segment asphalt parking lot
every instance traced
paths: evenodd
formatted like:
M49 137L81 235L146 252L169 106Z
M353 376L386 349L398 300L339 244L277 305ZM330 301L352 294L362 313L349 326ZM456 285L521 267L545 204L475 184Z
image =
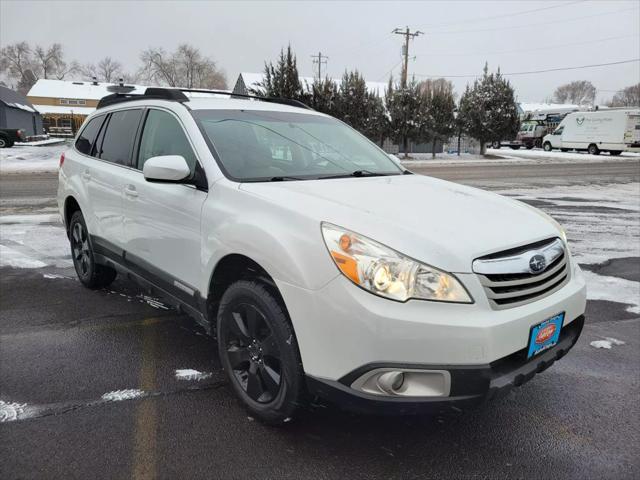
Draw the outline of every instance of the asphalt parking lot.
M400 479L589 478L631 479L640 477L640 315L636 305L640 300L640 162L602 162L603 166L488 165L415 166L413 170L499 191L543 208L567 225L572 247L596 293L588 304L586 326L578 343L569 355L510 395L470 411L420 417L357 416L323 403L314 403L300 418L281 428L267 427L252 419L236 401L216 359L216 343L190 320L126 279L119 279L106 290L90 291L81 287L65 255L56 251L62 229L54 219L55 176L49 174L0 176L0 190L4 216L0 245L20 259L36 252L41 263L29 268L4 265L0 273L0 478L170 478L396 478ZM38 213L35 223L21 217Z

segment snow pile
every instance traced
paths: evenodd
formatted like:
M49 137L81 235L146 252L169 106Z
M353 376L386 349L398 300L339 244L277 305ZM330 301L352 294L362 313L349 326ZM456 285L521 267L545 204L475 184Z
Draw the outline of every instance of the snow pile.
M201 372L197 370L191 369L175 369L175 375L176 379L180 380L191 381L198 381L210 378L212 376L212 372Z
M617 346L624 345L626 342L610 337L605 337L605 340L599 340L590 342L591 346L598 349L602 348L605 349L611 349L613 345Z
M65 142L63 143L49 144L41 146L23 146L10 148L0 149L0 174L56 172L58 167L61 154L70 146Z

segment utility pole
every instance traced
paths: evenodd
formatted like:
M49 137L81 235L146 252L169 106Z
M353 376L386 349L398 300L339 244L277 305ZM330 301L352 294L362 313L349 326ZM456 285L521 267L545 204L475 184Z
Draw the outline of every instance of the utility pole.
M321 71L323 63L325 66L329 57L322 55L320 51L317 55L312 55L313 63L315 66L317 63L317 72L318 80L321 81L322 79Z
M402 75L401 80L401 84L402 88L406 88L408 75L409 44L410 40L425 33L420 31L411 32L408 26L404 30L397 28L392 31L393 34L397 34L405 36L405 42L403 46L403 52L404 59Z

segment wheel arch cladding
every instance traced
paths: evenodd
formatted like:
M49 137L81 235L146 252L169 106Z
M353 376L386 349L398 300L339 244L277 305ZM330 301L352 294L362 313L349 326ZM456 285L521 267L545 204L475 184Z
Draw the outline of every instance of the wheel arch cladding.
M82 211L78 202L74 197L70 195L65 199L64 210L64 224L68 234L69 232L69 226L72 215L77 211Z
M285 302L271 275L259 264L248 256L234 253L226 255L220 259L214 268L210 278L207 297L207 312L209 315L209 319L215 326L219 304L224 293L230 285L239 280L259 280L280 303L289 318L289 314Z

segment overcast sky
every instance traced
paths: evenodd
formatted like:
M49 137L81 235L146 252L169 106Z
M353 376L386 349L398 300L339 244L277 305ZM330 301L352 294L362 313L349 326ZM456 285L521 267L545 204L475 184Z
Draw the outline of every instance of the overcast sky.
M262 72L264 61L274 59L282 46L291 43L297 56L300 74L313 75L311 55L320 51L328 57L328 75L338 76L346 69L359 69L369 81L387 81L390 72L399 77L402 37L390 33L394 28L407 26L426 32L411 43L409 72L417 77L474 75L481 72L486 60L491 68L500 67L503 73L521 72L615 62L640 58L640 0L546 1L506 1L340 2L263 2L75 1L24 1L0 0L0 46L24 40L34 44L62 43L68 59L94 63L104 56L116 58L130 71L139 67L139 52L151 45L173 50L179 43L190 43L215 60L226 73L229 86L233 85L240 71ZM558 85L574 80L589 80L599 89L598 100L608 99L618 89L640 81L640 62L596 68L514 76L509 76L520 101L540 101L551 94ZM458 94L471 78L451 78Z

